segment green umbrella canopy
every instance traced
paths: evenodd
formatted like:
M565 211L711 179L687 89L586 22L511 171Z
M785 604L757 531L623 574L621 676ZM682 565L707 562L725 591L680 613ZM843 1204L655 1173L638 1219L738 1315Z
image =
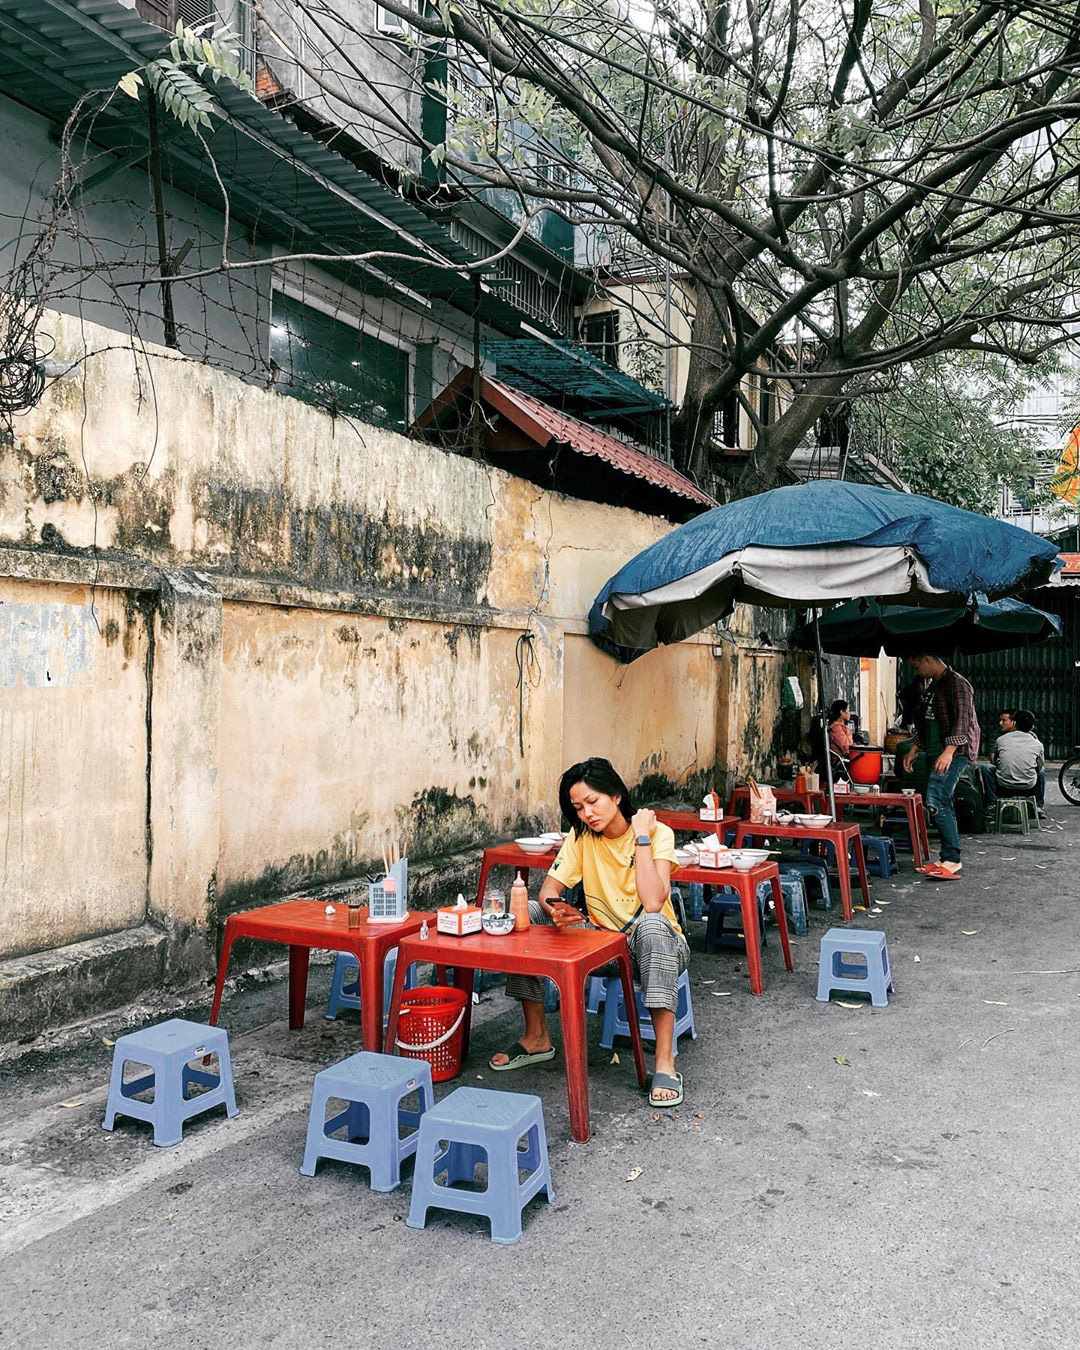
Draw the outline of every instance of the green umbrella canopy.
M992 602L982 595L966 608L929 608L880 604L877 600L852 600L820 616L822 650L831 654L873 658L883 649L891 656L907 656L929 650L946 654L957 652L968 655L1029 645L1060 635L1061 619L1019 601L1008 598ZM813 621L799 624L793 636L796 644L812 651L816 647Z

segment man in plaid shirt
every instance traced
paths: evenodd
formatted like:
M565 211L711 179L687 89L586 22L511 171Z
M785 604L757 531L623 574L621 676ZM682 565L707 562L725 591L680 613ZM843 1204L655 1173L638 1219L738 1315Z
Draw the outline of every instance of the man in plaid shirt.
M961 852L954 803L956 785L968 765L978 754L980 734L971 684L936 655L922 654L907 658L918 677L932 681L924 693L919 711L916 741L904 760L904 768L908 773L919 749L927 753L931 766L925 805L939 829L942 859L921 869L924 875L935 880L955 879L962 869Z

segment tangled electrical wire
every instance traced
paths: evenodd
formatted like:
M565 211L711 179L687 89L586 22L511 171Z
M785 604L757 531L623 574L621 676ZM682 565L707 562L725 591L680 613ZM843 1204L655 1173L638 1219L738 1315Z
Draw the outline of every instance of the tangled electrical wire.
M32 337L27 337L13 350L9 348L0 354L0 417L7 419L26 413L34 408L44 392L46 380Z

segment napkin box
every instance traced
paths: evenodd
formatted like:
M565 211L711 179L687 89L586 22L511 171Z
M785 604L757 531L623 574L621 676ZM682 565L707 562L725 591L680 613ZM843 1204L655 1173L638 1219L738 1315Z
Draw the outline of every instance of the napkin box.
M732 859L730 850L699 848L696 861L698 866L705 868L725 868L731 866Z
M482 910L480 906L471 906L438 908L437 913L436 931L440 934L464 936L482 932Z
M703 821L713 821L718 822L724 818L723 808L719 807L701 807L699 810L699 818Z

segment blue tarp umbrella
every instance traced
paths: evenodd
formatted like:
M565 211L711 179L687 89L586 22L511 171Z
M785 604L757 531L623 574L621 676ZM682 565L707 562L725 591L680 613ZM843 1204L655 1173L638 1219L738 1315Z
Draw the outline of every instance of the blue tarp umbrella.
M820 609L863 597L884 598L901 604L965 606L977 591L994 599L1044 584L1058 565L1056 546L1019 528L927 498L863 484L820 480L768 492L705 512L634 557L603 586L590 611L589 627L595 641L622 661L630 662L658 645L676 642L725 617L738 601L766 606ZM831 812L835 816L831 762L826 753L825 764ZM820 641L817 637L819 691L824 698Z
M1045 584L1056 567L1057 549L1050 542L1011 525L920 496L862 484L822 480L774 490L705 512L631 559L603 587L590 610L590 631L595 640L622 660L631 660L658 645L678 641L725 617L737 602L800 608L831 606L860 597L884 598L899 604L965 606L976 591L993 599Z

